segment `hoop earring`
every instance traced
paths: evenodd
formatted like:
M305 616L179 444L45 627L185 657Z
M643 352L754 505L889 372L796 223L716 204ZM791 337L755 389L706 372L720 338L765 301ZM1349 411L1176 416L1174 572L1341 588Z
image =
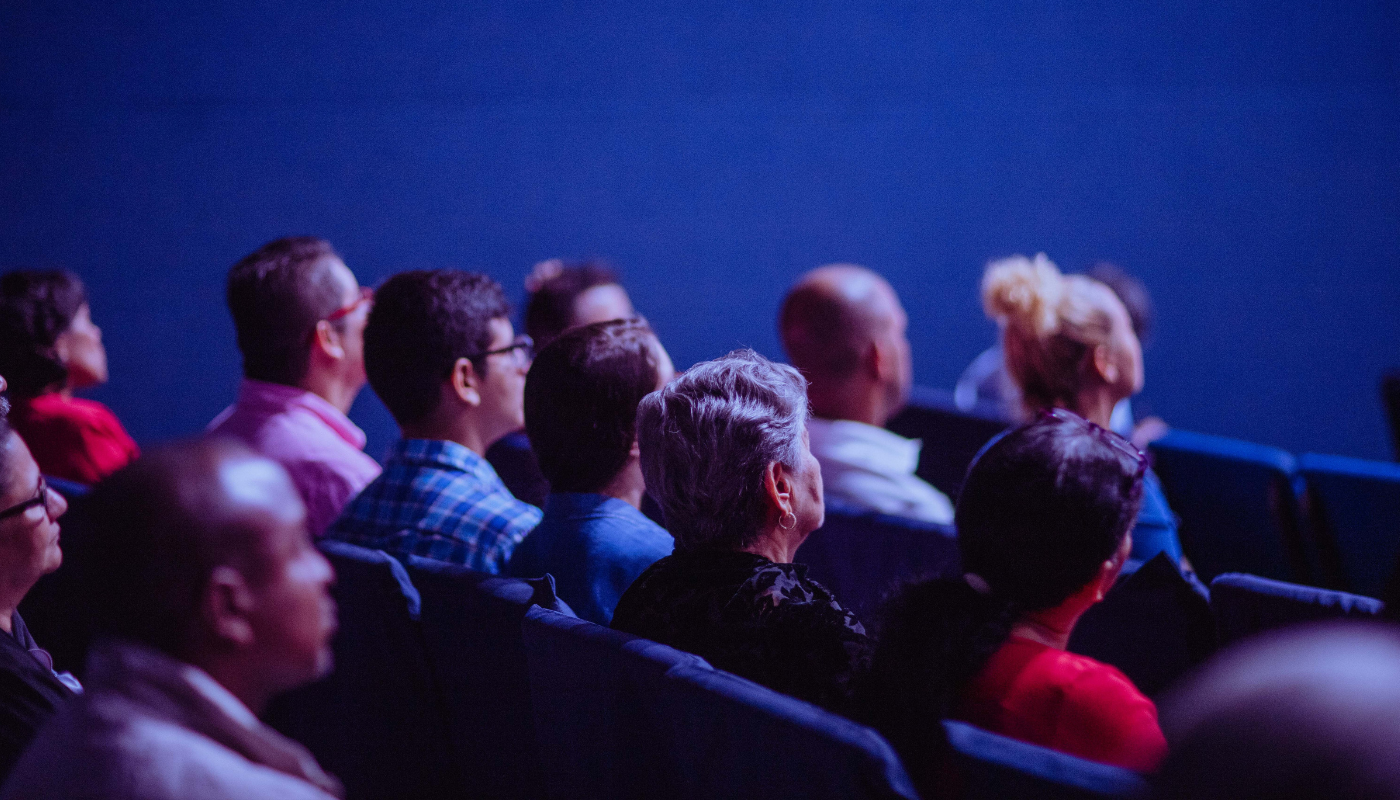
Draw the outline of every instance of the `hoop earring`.
M789 511L780 518L779 525L783 530L790 530L796 527L797 521L796 515ZM791 518L791 522L787 521Z

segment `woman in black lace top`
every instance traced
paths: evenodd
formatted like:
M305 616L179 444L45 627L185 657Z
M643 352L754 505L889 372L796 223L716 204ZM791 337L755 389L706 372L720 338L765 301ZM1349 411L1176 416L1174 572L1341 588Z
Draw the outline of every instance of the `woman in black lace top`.
M620 598L611 626L697 654L716 666L789 694L840 711L847 705L851 675L867 657L869 644L862 626L822 585L806 577L804 567L791 563L798 547L824 520L821 472L809 449L806 431L807 402L804 379L793 368L775 364L751 351L740 351L699 365L641 402L637 419L641 463L649 492L658 500L676 544L675 553L655 563Z

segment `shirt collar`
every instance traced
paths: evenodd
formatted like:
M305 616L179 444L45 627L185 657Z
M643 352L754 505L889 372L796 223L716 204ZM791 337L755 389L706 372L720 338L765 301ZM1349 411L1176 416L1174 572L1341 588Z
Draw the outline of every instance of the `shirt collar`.
M881 467L883 471L912 475L917 467L922 444L921 440L905 438L883 428L851 420L830 420L813 417L807 421L811 450L819 460L828 459L851 463Z
M641 515L641 512L623 500L597 493L556 492L548 495L545 500L545 512L553 516L562 516L569 517L595 515L622 516Z
M389 460L412 464L433 466L467 473L487 482L499 483L500 479L489 462L465 446L453 441L429 439L401 439L392 446L389 456Z
M320 396L298 387L244 378L240 387L238 404L242 406L262 407L269 410L284 412L295 407L308 411L318 417L339 436L357 449L363 449L367 440L366 434L347 417L344 413Z

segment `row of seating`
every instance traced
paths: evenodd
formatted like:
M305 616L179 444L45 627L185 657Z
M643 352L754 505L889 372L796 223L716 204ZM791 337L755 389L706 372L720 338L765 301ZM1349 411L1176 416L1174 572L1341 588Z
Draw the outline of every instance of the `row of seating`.
M1277 448L1175 429L1151 446L1155 467L1180 523L1179 533L1185 551L1199 575L1206 580L1227 572L1239 572L1372 595L1381 595L1400 554L1400 464L1316 454L1293 455ZM920 387L913 393L909 407L888 424L897 433L926 442L918 469L919 475L955 498L968 465L981 447L1006 426L992 414L959 412L946 392Z
M278 700L268 715L270 723L309 746L323 765L343 778L351 800L408 797L558 798L631 797L723 798L728 797L915 798L908 776L888 744L873 730L710 666L701 658L577 619L554 594L551 578L521 582L410 558L406 564L384 553L326 541L321 547L337 568L341 626L335 642L336 670L329 678ZM1082 798L1127 795L1143 786L1137 775L949 722L964 797Z

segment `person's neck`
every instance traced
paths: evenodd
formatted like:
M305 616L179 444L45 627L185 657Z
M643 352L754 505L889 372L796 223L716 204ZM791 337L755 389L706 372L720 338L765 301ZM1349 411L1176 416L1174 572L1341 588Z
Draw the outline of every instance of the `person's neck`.
M450 441L462 445L477 455L484 457L488 448L504 435L482 430L473 420L462 416L451 418L433 418L413 424L401 425L402 436L406 439L421 439Z
M12 618L17 609L19 604L32 587L33 583L31 582L23 586L0 584L0 630L12 635Z
M178 658L203 671L242 703L256 716L261 716L267 705L276 693L250 674L236 657L185 655Z
M599 494L618 499L640 510L642 498L645 493L645 481L641 471L639 459L631 458L628 462L610 482L600 490Z
M297 385L297 387L320 397L344 414L348 414L362 386L360 382L346 380L340 376L326 372L311 370Z
M785 564L793 562L798 548L806 536L797 537L776 527L761 534L757 540L743 550L746 552L765 557L776 563Z
M884 396L879 387L871 383L843 384L818 379L811 382L808 393L813 415L823 419L856 421L882 428L888 420L889 412L884 401Z
M1076 399L1076 408L1072 410L1080 416L1104 429L1109 429L1113 410L1118 401L1122 398L1103 387L1082 392Z
M1079 619L1092 603L1085 604L1080 596L1077 594L1056 607L1025 614L1012 625L1011 635L1039 643L1060 650L1066 650L1073 631Z

